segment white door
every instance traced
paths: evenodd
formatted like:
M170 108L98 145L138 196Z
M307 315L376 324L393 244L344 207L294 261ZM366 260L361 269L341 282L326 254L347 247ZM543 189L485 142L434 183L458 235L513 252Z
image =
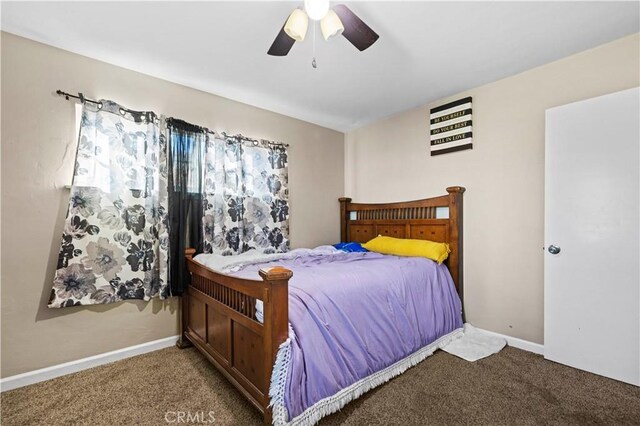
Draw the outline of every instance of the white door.
M544 257L545 303L545 329L544 346L545 358L577 368L640 386L640 184L640 89L633 89L546 110L545 178L545 251Z

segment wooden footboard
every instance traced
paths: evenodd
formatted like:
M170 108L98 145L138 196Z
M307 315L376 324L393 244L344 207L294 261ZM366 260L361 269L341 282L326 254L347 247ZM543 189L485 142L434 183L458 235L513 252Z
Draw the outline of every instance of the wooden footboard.
M249 280L217 273L192 260L195 249L186 249L186 255L191 281L188 291L182 298L181 337L178 345L183 348L191 341L264 416L265 424L271 424L271 411L269 407L269 388L272 370L279 346L288 338L288 281L293 274L290 270L279 267L259 271L262 280ZM256 320L256 299L263 302L263 324Z

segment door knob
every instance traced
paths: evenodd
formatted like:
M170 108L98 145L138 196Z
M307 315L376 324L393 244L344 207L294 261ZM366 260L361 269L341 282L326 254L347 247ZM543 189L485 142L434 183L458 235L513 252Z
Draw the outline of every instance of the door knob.
M554 245L550 245L548 248L549 253L550 253L554 255L560 253L561 249L559 246Z

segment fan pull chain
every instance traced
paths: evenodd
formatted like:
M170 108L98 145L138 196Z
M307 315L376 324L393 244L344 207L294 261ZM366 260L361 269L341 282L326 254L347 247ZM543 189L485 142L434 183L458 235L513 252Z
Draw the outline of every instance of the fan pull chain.
M316 40L316 26L314 21L313 26L313 57L311 65L315 69L317 68L317 64L315 56Z

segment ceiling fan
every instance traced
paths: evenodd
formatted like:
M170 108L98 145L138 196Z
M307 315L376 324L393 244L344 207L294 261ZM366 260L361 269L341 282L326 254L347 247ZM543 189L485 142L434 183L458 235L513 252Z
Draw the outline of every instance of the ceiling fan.
M377 41L378 35L346 6L341 4L330 7L329 0L304 0L304 9L296 8L289 16L267 53L273 56L286 56L295 42L304 40L309 24L309 19L320 22L321 31L325 40L341 34L360 51L365 50Z

